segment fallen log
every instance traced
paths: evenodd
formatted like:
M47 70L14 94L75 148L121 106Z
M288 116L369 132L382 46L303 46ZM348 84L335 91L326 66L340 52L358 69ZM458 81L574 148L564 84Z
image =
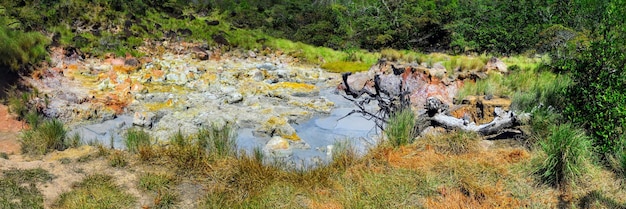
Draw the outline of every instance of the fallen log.
M495 116L492 122L480 125L470 121L466 118L458 118L448 115L448 107L436 98L430 97L427 104L427 114L423 116L426 117L431 121L431 125L442 127L447 130L455 130L455 129L467 131L476 132L484 136L497 134L501 134L508 131L515 135L521 133L519 130L511 129L510 128L520 125L520 122L516 114L512 111L505 111L501 108L495 108Z

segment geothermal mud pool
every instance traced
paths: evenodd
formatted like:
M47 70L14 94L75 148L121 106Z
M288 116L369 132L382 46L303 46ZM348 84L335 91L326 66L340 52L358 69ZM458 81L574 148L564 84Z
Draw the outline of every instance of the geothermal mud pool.
M339 74L329 73L315 66L302 65L295 59L277 52L257 56L253 53L212 55L210 59L198 59L194 53L184 53L192 47L179 44L177 50L139 59L134 57L118 58L110 55L106 60L89 58L85 59L77 58L60 49L52 50L51 60L52 66L40 70L26 80L40 92L41 98L34 101L47 116L63 120L70 129L70 136L77 133L85 143L98 143L118 149L124 149L123 136L126 129L133 127L144 129L159 141L166 141L178 131L191 136L201 128L213 126L219 128L231 124L236 130L238 148L248 152L259 146L268 156L308 165L326 161L331 154L332 146L338 141L346 141L362 152L370 144L374 144L375 129L373 123L355 115L337 121L355 107L338 94L336 88L340 84Z

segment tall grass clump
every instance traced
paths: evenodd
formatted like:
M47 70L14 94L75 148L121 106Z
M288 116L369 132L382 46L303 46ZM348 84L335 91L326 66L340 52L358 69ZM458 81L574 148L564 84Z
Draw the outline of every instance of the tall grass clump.
M20 140L22 152L26 154L39 155L45 154L52 150L63 150L67 148L66 144L66 130L62 122L55 119L44 122L40 125L24 132L20 135Z
M390 117L386 127L385 128L385 133L388 138L388 142L394 147L398 147L404 145L412 143L416 135L415 124L416 116L410 108L407 108L395 113Z
M542 162L537 171L543 181L558 188L565 189L574 184L577 179L586 171L586 164L591 156L591 140L580 130L575 128L570 124L561 124L563 125L553 126L551 135L539 144L546 155L546 159Z
M230 156L234 156L236 152L236 143L233 130L231 126L227 124L226 126L220 127L213 125L211 127L205 128L200 129L197 135L197 142L199 146L206 149L212 157L219 158Z
M194 137L186 136L179 130L177 133L170 137L169 144L165 150L167 155L173 162L177 167L183 170L188 171L198 170L204 168L206 168L209 163L209 158L208 153L205 147Z
M151 146L151 138L149 134L143 130L139 129L136 129L132 128L134 129L129 129L127 130L124 143L128 151L132 153L139 153L141 149L147 147Z

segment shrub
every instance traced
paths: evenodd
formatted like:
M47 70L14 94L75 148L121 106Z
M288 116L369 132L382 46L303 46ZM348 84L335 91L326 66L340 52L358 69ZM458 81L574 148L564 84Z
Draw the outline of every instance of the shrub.
M415 115L409 107L395 113L390 117L386 127L385 128L385 132L389 142L392 146L397 147L411 143L412 143L417 134L415 128Z
M46 38L41 34L36 32L31 32L25 33L20 31L9 29L4 26L7 25L7 21L4 16L0 16L0 66L7 66L12 70L16 71L28 65L33 64L45 58L46 54L45 46L47 42Z
M22 152L26 154L41 155L46 153L52 150L62 150L66 149L66 130L64 127L63 123L55 119L49 120L38 126L24 132L21 134L20 139Z
M547 156L540 166L537 172L543 181L554 186L565 189L572 184L586 171L586 164L590 157L591 148L590 139L580 130L575 128L570 124L564 124L551 127L552 134L541 143L541 147Z
M151 146L151 138L149 134L143 130L131 128L127 130L125 140L125 144L128 151L132 153L139 153L142 148L147 146Z

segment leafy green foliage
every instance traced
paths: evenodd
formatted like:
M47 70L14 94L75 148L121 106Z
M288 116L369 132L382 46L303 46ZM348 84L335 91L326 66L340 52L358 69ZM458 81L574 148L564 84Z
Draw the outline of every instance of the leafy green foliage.
M539 167L537 172L546 183L562 188L572 185L586 170L586 164L590 160L591 146L590 139L585 135L583 131L575 128L568 124L564 124L557 126L553 126L551 136L541 142L541 147L547 156L543 162Z
M22 69L26 66L34 64L44 59L47 54L45 47L47 40L42 34L35 32L25 32L5 27L8 23L7 19L0 15L0 66L5 66L14 71Z
M626 45L624 34L626 30L625 18L616 14L624 11L626 6L622 1L610 1L597 4L605 11L600 15L602 22L597 27L590 46L558 61L559 70L570 72L574 83L567 91L568 99L565 113L570 120L583 125L594 139L602 154L609 154L615 152L619 147L619 142L625 138L626 116L626 92L626 57L625 53Z

